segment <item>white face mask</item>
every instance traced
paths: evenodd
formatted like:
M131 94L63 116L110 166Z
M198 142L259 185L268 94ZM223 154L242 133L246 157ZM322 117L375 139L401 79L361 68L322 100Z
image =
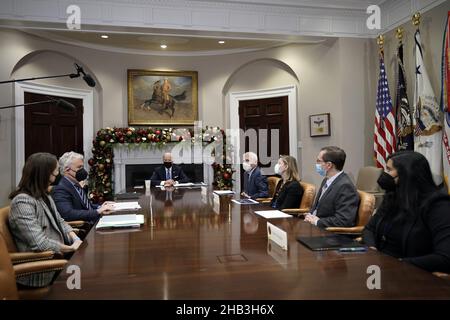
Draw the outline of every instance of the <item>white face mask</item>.
M280 165L277 163L274 168L275 174L281 175L283 173L279 170L281 170Z
M251 166L248 162L245 162L242 164L243 168L246 172L251 171L252 167Z

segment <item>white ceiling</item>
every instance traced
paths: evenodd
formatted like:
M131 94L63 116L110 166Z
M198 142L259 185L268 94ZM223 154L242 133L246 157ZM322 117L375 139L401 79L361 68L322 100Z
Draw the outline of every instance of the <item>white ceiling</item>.
M61 42L103 50L138 54L183 55L199 55L222 54L255 50L294 43L317 43L329 37L373 37L410 19L412 13L419 11L424 12L446 0L164 0L104 0L100 1L72 0L0 0L0 26L22 30L37 36ZM382 30L370 30L366 27L367 7L373 4L379 5L381 9ZM69 30L65 24L69 13L65 12L69 4L79 5L81 12L81 30ZM159 45L164 43L168 45L167 49L162 50ZM100 34L107 34L110 39L101 39ZM226 40L225 45L218 45L217 40Z

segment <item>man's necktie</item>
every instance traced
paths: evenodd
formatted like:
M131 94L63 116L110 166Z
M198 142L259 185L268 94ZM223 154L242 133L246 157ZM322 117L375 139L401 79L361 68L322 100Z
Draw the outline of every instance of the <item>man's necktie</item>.
M172 179L171 174L171 169L166 169L166 180L168 180Z
M328 187L327 183L325 183L321 190L321 195L320 193L319 202L320 200L326 191L326 190Z
M321 189L321 192L319 196L319 198L316 203L312 210L312 214L315 215L317 214L317 209L319 205L319 203L322 197L326 191L326 190L328 187L327 183L326 181Z
M245 192L249 193L247 192L249 192L250 179L250 175L251 174L247 173L246 172L247 176L245 187Z
M75 187L80 196L81 199L83 204L87 209L91 209L92 208L89 200L87 194L83 188L80 187L82 186L75 185Z

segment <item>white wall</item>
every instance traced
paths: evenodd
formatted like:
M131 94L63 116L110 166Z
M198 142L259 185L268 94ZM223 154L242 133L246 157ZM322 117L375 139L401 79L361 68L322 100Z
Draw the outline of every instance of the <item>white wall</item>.
M107 126L127 126L127 69L176 70L198 70L199 90L198 94L199 118L206 125L228 126L229 117L226 94L236 91L263 89L295 84L298 88L297 119L298 139L304 147L298 151L298 158L301 163L303 180L319 184L320 178L314 171L315 158L321 147L328 145L339 145L347 151L346 171L355 177L360 166L372 164L374 102L377 77L377 61L375 39L329 39L319 44L296 44L255 52L220 56L178 57L145 56L114 53L60 44L16 31L0 28L0 79L15 77L73 72L72 63L77 60L94 76L98 84L94 92L94 130ZM442 33L446 11L450 9L448 2L424 14L422 31L425 49L425 62L431 66L432 83L438 93ZM14 121L11 110L0 111L0 157L2 165L0 169L0 206L7 203L7 194L11 191L14 172ZM309 114L331 112L332 133L331 137L309 138ZM34 81L68 87L89 89L82 79L63 79ZM0 105L13 104L13 85L1 85L0 90ZM386 38L386 56L393 55L393 36L390 32ZM405 54L410 75L408 81L412 84L412 58ZM412 38L406 34L407 47L412 47ZM388 68L389 78L393 77L393 68ZM15 66L24 57L26 57L15 70ZM408 88L412 99L412 85ZM36 52L32 57L26 55Z

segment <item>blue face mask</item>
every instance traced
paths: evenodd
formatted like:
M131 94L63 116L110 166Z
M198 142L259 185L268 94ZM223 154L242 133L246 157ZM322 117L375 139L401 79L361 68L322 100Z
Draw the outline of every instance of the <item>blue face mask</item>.
M326 171L321 165L321 164L316 163L315 166L316 171L319 175L324 176L326 176Z

